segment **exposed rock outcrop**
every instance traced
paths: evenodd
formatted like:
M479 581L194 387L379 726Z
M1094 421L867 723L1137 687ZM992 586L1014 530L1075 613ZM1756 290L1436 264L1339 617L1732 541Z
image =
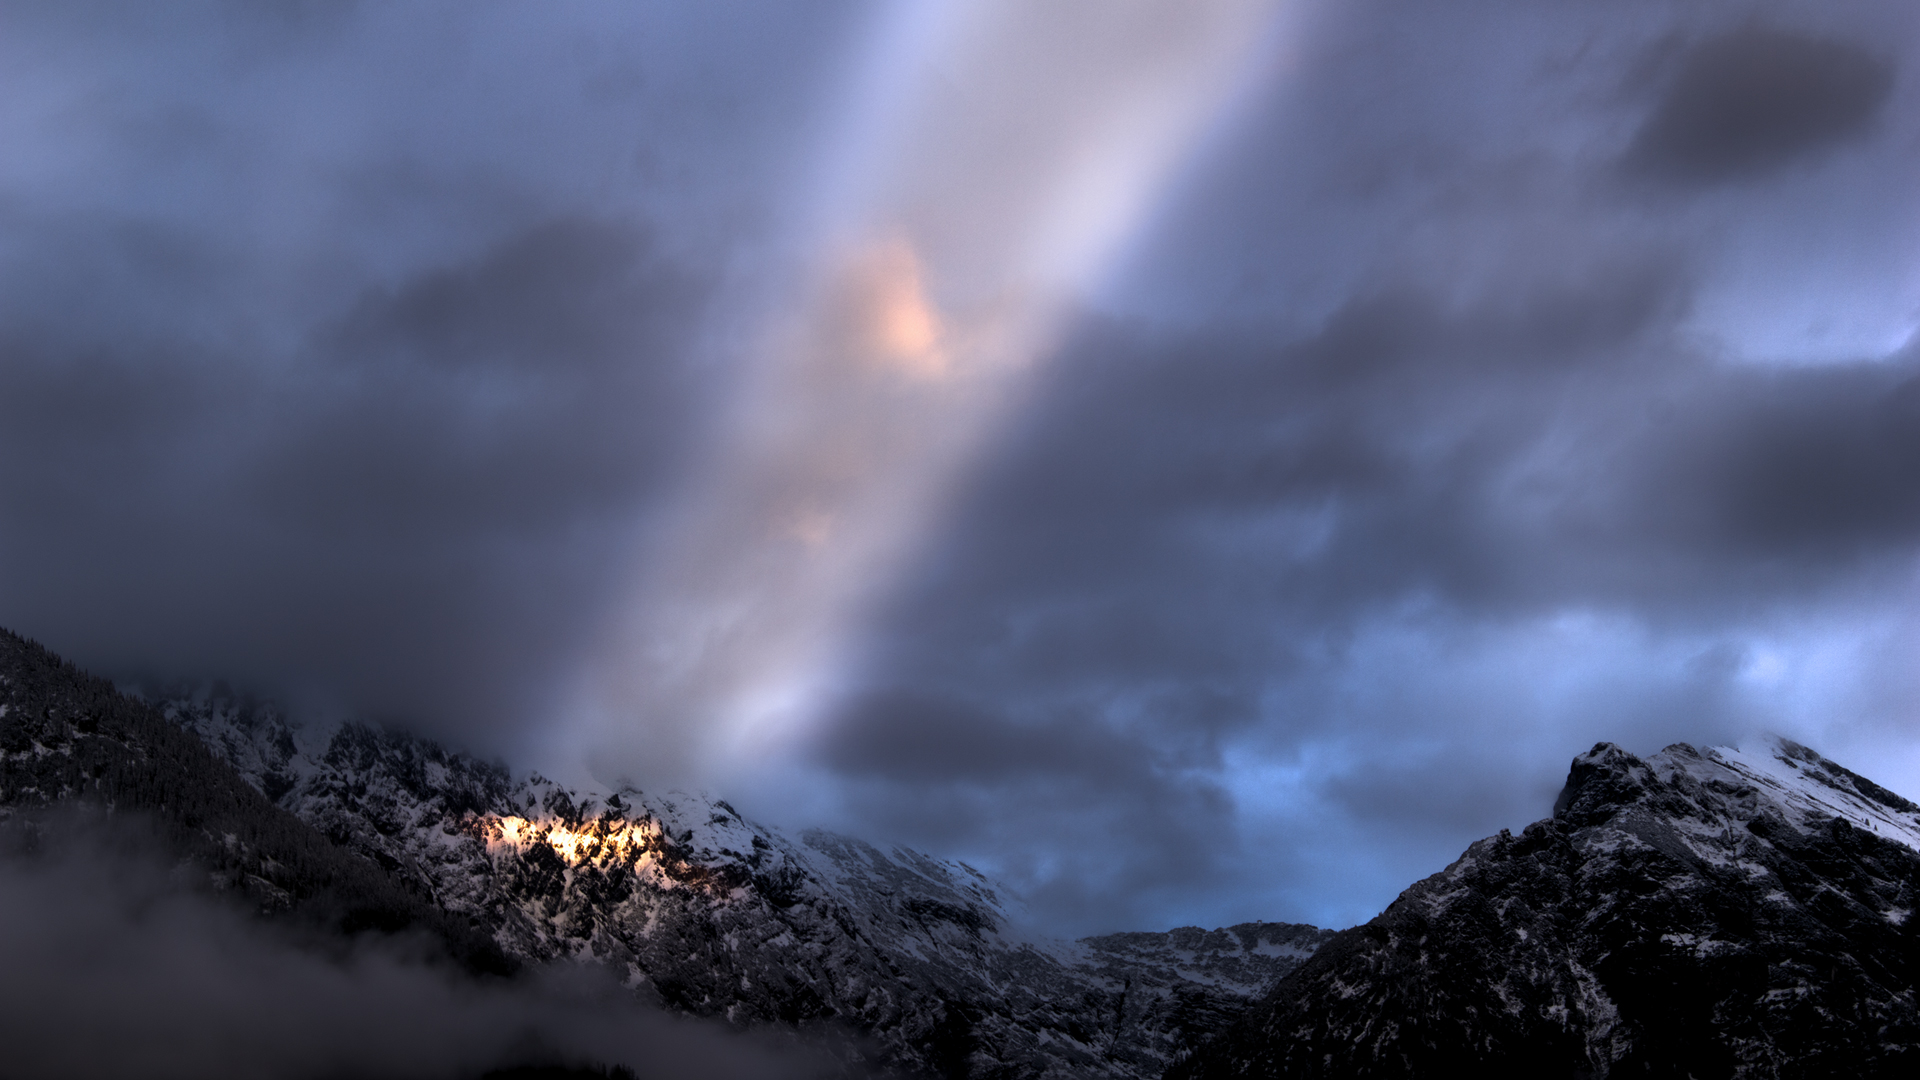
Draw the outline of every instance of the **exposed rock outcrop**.
M1755 753L1674 745L1644 760L1604 742L1576 760L1552 818L1478 842L1446 870L1412 886L1375 920L1339 934L1218 1040L1168 1075L1185 1080L1237 1077L1423 1077L1472 1067L1488 1075L1579 1077L1808 1077L1909 1075L1920 1062L1920 924L1911 918L1920 890L1920 807L1802 747L1782 739Z

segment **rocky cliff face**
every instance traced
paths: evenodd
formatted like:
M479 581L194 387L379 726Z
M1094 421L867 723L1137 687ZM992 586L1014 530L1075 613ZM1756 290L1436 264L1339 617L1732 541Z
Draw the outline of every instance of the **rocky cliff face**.
M409 736L352 724L321 732L293 728L272 707L205 691L164 701L164 713L195 734L270 799L337 842L364 854L448 911L471 920L511 955L527 961L594 960L619 969L638 994L671 1008L748 1025L795 1025L851 1034L866 1044L869 1064L900 1073L987 1077L1149 1077L1188 1054L1332 935L1312 927L1271 923L1051 941L1023 935L1004 890L966 865L819 831L792 837L743 819L728 803L701 796L563 785L535 775L521 776Z
M1676 745L1644 760L1604 742L1576 760L1552 818L1476 843L1448 869L1411 887L1374 921L1339 934L1218 1041L1169 1075L1192 1080L1250 1076L1416 1077L1472 1066L1500 1076L1810 1077L1911 1075L1920 1064L1920 923L1913 919L1920 878L1920 807L1796 744L1779 740L1758 754Z

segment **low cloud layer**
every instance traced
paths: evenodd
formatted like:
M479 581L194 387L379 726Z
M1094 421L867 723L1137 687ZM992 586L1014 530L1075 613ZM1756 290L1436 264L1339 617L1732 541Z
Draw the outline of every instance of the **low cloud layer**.
M7 1073L26 1080L136 1075L158 1078L245 1077L273 1080L346 1076L465 1080L505 1067L625 1067L638 1077L714 1076L734 1080L786 1080L829 1075L828 1060L807 1047L769 1043L647 1010L628 997L611 975L579 969L478 983L410 954L405 941L296 943L285 931L192 887L139 853L135 832L67 821L40 838L58 849L0 854L0 1028L7 1047Z
M88 660L124 670L218 676L223 668L288 690L318 683L357 705L440 724L502 725L537 707L527 681L551 675L578 644L603 565L637 530L636 505L663 484L699 399L684 360L700 290L660 262L643 234L603 222L560 220L533 225L456 269L427 271L390 289L369 290L289 356L267 360L229 343L87 340L94 327L16 328L0 340L0 453L12 464L0 478L7 559L20 569L5 591L16 622Z

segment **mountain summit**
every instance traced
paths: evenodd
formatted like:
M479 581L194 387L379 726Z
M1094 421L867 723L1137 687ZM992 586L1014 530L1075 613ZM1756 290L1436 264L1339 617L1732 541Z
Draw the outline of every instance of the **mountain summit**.
M1675 744L1644 760L1606 742L1575 759L1552 818L1475 843L1449 868L1410 887L1375 920L1341 933L1285 979L1234 1028L1168 1076L1188 1080L1234 1077L1418 1077L1468 1065L1496 1075L1758 1077L1909 1075L1920 1059L1920 923L1911 918L1920 889L1920 807L1790 740L1775 739L1756 752Z

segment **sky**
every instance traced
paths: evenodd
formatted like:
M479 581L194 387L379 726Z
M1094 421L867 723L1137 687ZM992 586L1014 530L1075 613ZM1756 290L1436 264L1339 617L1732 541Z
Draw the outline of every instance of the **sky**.
M1785 733L1904 794L1920 797L1920 83L1920 10L1901 2L1131 0L716 3L0 5L0 622L103 674L231 680L316 716L369 715L520 766L651 787L703 787L771 824L827 827L969 860L1025 894L1039 926L1071 934L1269 919L1353 925L1482 836L1546 816L1572 756L1605 739L1637 752Z

